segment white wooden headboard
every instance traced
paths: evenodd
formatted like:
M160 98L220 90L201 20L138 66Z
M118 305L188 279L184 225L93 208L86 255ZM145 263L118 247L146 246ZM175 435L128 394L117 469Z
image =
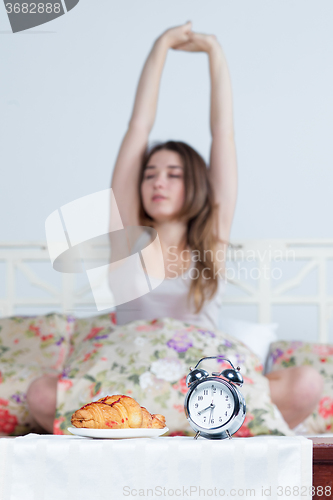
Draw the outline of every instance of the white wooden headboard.
M318 307L318 328L317 341L328 342L329 322L333 308L333 280L328 277L333 270L333 239L298 240L266 239L264 240L235 240L228 256L227 273L228 286L224 301L226 305L252 305L257 307L259 323L271 322L272 316L272 306L277 305L293 305L297 304ZM85 282L76 275L58 273L52 269L46 243L42 242L15 243L0 243L0 316L9 316L28 309L33 315L40 306L47 312L55 311L67 313L78 313L83 312L93 315L98 313L87 281ZM316 283L306 294L296 291L311 272ZM293 264L293 271L287 269L288 264ZM23 287L23 276L26 282ZM293 294L287 293L293 289Z

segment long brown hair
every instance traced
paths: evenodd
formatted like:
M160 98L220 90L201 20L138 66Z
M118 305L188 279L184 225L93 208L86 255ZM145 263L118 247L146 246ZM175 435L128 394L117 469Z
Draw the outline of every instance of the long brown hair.
M224 241L218 238L217 223L217 207L214 201L214 195L208 175L208 170L205 162L201 155L186 143L179 141L168 141L163 143L159 143L146 151L143 158L139 180L139 194L140 198L139 219L141 225L148 226L153 226L153 220L146 212L144 208L140 188L143 180L145 168L153 154L161 150L173 151L179 154L183 161L184 169L185 198L183 206L177 217L187 223L186 241L183 243L193 251L198 251L199 258L196 262L197 278L191 280L188 299L193 298L196 313L200 312L206 300L210 300L217 291L218 279L214 270L216 266L216 253L218 242Z

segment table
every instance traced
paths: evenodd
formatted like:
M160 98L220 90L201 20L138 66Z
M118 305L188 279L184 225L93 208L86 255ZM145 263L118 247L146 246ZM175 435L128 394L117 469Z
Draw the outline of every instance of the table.
M11 439L0 439L0 500L106 500L139 497L155 499L176 497L196 500L227 497L234 498L248 497L273 500L294 498L310 500L312 481L312 441L302 437L259 436L252 438L234 438L230 440L196 440L186 437L163 437L151 439L101 440L86 439L74 436L30 435Z

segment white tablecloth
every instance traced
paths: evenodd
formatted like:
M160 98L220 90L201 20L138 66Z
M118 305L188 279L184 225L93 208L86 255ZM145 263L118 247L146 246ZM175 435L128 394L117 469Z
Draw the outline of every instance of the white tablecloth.
M152 439L98 440L68 436L30 435L13 439L0 438L0 500L93 500L147 498L189 498L193 500L205 498L232 498L307 499L311 499L312 471L312 441L302 437L268 437L242 438L218 441L180 437L163 437Z

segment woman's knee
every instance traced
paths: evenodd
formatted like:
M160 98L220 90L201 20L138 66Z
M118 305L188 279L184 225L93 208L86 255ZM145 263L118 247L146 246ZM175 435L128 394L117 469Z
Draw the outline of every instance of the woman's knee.
M27 393L27 401L28 405L32 412L41 412L45 414L50 414L54 413L56 406L57 376L43 375L32 382L29 387Z
M308 408L311 412L318 403L322 393L324 383L323 378L318 371L311 366L307 365L305 366L295 367L293 373L290 374L290 387L293 405L298 410Z
M280 370L267 374L270 384L270 389L272 401L281 409L282 407L286 412L297 413L306 413L310 414L318 403L322 393L323 387L323 379L319 372L311 366L292 367Z

